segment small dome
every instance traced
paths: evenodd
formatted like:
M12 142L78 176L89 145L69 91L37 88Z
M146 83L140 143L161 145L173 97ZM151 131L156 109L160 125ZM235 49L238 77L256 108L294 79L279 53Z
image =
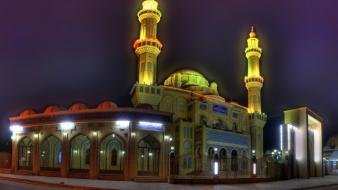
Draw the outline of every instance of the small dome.
M68 110L72 112L75 112L83 110L87 110L88 108L88 106L84 104L80 103L75 103L77 104L73 104Z
M26 117L37 113L33 110L31 109L27 109L29 110L26 110L21 113L20 112L20 117Z
M63 110L57 106L48 106L44 111L43 113L48 114L61 111Z
M118 108L117 104L113 102L107 101L100 103L97 108L98 109L114 109Z

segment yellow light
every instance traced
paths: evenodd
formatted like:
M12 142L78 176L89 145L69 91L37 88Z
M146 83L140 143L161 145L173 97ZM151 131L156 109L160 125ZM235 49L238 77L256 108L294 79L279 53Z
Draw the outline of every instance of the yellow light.
M155 0L146 0L141 4L143 5L143 9L146 10L157 10L158 4Z

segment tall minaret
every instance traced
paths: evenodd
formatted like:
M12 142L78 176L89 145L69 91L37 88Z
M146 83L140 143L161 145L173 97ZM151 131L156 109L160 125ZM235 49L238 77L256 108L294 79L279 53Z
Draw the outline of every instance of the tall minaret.
M248 60L248 73L244 80L245 80L245 84L248 91L248 109L249 113L261 113L261 88L263 87L263 83L264 79L263 78L260 74L260 58L262 53L262 49L259 46L259 41L254 30L254 28L252 25L248 40L247 41L248 46L245 50L246 57Z
M138 13L138 19L141 24L140 31L140 36L138 40L136 40L134 44L135 52L139 59L138 72L138 83L141 84L151 85L156 84L157 58L161 51L162 46L161 42L157 38L157 24L161 18L161 13L158 9L158 2L155 0L144 0L142 3L142 9Z
M263 157L263 129L265 125L266 121L266 114L262 113L261 106L261 90L263 86L264 79L260 74L260 58L263 50L259 46L259 40L256 36L255 32L254 27L252 27L247 42L248 46L245 50L246 57L248 61L248 72L244 79L245 85L248 91L248 109L250 125L251 137L251 143L252 151L255 155L258 160ZM259 174L259 171L256 172Z

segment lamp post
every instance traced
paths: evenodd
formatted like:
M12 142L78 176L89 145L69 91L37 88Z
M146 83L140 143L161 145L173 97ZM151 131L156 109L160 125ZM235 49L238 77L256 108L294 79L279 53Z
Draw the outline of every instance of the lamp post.
M218 176L219 174L219 158L218 154L215 154L214 159L214 176Z
M256 177L257 173L257 169L256 162L257 162L256 157L256 152L253 148L252 153L252 173L253 177Z
M176 169L175 164L176 166L176 162L175 147L173 146L170 147L169 158L169 180L168 178L169 183L172 183L173 177L175 175Z

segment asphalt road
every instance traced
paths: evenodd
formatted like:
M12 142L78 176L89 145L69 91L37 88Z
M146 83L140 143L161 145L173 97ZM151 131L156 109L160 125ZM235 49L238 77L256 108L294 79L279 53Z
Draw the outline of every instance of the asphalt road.
M53 187L43 186L30 184L14 182L12 181L0 180L0 190L59 190L64 189L66 188L61 188Z
M307 189L310 190L338 190L338 186L329 186L327 187L317 188Z

